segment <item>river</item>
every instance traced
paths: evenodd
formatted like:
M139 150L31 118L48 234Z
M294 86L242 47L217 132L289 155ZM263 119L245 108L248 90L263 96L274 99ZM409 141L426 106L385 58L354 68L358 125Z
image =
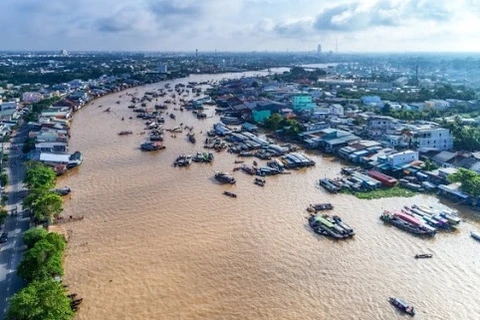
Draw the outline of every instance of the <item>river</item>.
M130 97L123 92L100 98L76 113L71 130L70 151L81 150L84 155L84 164L59 179L59 185L71 186L74 194L64 205L66 215L85 216L84 220L65 225L73 233L67 250L65 282L85 300L76 319L149 319L404 319L386 300L390 295L402 298L417 308L417 319L475 319L480 313L478 290L480 286L480 244L469 237L469 231L480 227L473 214L462 209L460 214L464 219L457 232L437 234L434 239L421 239L383 224L379 219L382 209L398 209L404 205L418 204L441 205L436 197L420 195L413 198L396 198L366 201L347 195L331 195L315 186L319 178L337 176L342 164L334 158L319 154L308 154L316 163L316 167L295 171L290 175L268 177L264 188L254 185L253 178L239 171L233 173L238 183L234 186L219 185L213 181L214 171L232 171L236 157L226 152L216 154L213 164L193 164L187 168L176 168L171 164L179 154L203 151L201 136L219 119L216 115L200 121L191 112L169 111L176 113L176 121L166 117L165 129L182 123L193 126L198 139L196 145L190 144L183 133L174 138L165 134L165 150L152 153L141 152L137 147L145 140L143 122L128 108ZM331 202L336 207L334 211L357 231L354 239L336 242L312 233L306 221L306 206L319 202ZM196 75L176 80L171 84L235 77L243 74ZM129 90L141 98L144 92L163 87L166 81ZM421 251L434 253L433 259L417 260L412 257ZM234 191L239 197L234 199L221 195L224 190ZM120 130L132 130L134 135L118 136ZM108 105L112 112L103 112Z

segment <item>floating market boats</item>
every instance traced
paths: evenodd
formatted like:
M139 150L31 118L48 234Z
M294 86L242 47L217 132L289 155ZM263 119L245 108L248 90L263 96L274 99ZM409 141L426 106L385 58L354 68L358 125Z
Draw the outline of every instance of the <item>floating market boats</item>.
M401 300L397 298L390 297L389 300L390 303L398 309L412 316L416 315L415 314L415 311L413 306L409 306L408 304Z
M146 151L155 151L167 148L161 143L159 142L145 142L140 145L141 150Z
M121 131L117 134L120 135L128 135L133 134L133 132L128 130L123 130L125 131Z
M385 210L380 217L381 220L398 228L416 235L424 236L428 236L433 237L436 233L436 229L423 224L417 219L411 216L404 213L397 212L395 213L391 213Z
M236 182L235 178L234 178L227 172L216 172L214 177L218 182L226 184L235 184Z
M191 159L195 162L198 162L209 163L213 161L214 157L213 153L207 152L199 152Z
M480 233L473 231L471 231L471 237L478 241L480 241Z
M438 214L432 214L428 213L424 210L421 210L418 206L414 205L410 208L406 207L406 208L415 214L421 217L421 219L425 220L428 224L437 228L448 229L450 229L454 227L454 225L450 224L448 220L444 218L443 218ZM428 211L431 212L433 211Z
M415 255L415 259L419 259L432 258L433 256L433 254L424 253L422 254L417 254Z
M332 204L330 203L321 203L317 204L310 204L310 205L307 209L307 211L312 212L316 212L320 211L331 210L334 208Z
M342 239L354 236L354 230L348 226L337 216L333 217L326 215L323 216L319 215L313 215L308 219L310 227L317 233L331 237L335 239Z
M223 194L230 197L235 198L238 196L234 193L226 191L224 191Z

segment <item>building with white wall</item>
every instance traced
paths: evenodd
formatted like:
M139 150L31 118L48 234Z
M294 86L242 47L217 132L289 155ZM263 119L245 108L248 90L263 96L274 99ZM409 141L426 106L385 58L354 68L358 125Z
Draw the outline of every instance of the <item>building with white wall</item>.
M411 163L418 160L419 159L419 155L418 151L409 150L405 150L407 151L404 151L388 155L387 156L387 160L388 164L392 167L396 167Z
M412 143L415 148L426 151L433 150L441 151L446 150L451 150L453 147L453 136L449 130L445 128L423 128L413 132L411 140Z
M329 107L329 113L330 115L343 116L344 114L344 109L342 105L338 104L331 104Z

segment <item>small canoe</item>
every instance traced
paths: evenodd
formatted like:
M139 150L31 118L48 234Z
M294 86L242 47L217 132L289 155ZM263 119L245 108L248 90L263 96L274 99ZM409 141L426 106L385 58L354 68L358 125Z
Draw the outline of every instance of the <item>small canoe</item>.
M237 196L237 195L231 192L225 191L224 190L223 194L230 197L236 198Z
M416 259L420 259L431 258L433 257L433 254L424 253L422 254L416 254L415 257Z

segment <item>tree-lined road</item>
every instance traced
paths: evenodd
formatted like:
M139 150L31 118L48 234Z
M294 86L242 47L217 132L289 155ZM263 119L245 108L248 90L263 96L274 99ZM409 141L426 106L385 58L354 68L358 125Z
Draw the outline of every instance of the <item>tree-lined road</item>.
M23 161L21 158L22 152L20 147L13 149L9 147L12 145L18 146L25 139L26 130L21 130L16 136L11 138L11 143L4 143L4 151L9 153L9 158L8 163L3 163L9 178L9 185L5 190L9 196L7 204L7 209L11 212L16 209L18 214L9 216L1 232L8 232L8 242L1 244L0 252L0 319L4 319L8 306L8 298L21 289L24 285L24 281L17 276L16 270L24 252L22 236L25 231L29 228L29 218L22 215L22 201L26 191L23 185L24 170Z

